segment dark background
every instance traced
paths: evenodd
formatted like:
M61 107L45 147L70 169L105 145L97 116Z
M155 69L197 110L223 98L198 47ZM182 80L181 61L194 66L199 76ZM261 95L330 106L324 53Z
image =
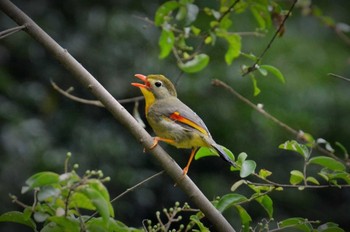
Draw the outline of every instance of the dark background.
M285 85L272 76L258 78L258 83L263 93L254 98L251 78L240 76L240 64L251 65L250 61L240 58L230 66L226 65L223 58L225 51L224 43L204 49L211 55L211 64L204 70L196 74L183 74L177 84L178 96L202 117L217 142L226 146L237 155L243 151L258 164L258 169L264 168L273 172L272 179L282 183L288 183L290 170L302 169L303 161L299 156L279 150L278 145L294 137L222 89L211 86L211 79L216 78L223 80L255 103L263 103L266 110L295 129L310 133L316 138L323 138L333 143L338 141L350 149L349 122L350 83L326 75L332 73L350 77L350 47L331 29L312 16L305 16L296 8L292 16L288 19L284 36L276 40L262 62L278 67L287 80ZM0 41L0 213L18 209L8 196L9 192L18 196L23 201L31 205L31 195L20 195L21 187L29 176L39 171L50 171L63 172L63 164L67 152L73 152L72 163L80 164L80 175L88 169L100 169L113 180L107 184L111 198L162 169L150 155L142 153L142 147L106 110L72 101L57 93L50 85L51 79L64 89L73 86L75 95L88 99L93 99L92 95L85 89L56 61L47 54L42 47L24 32L19 32ZM131 86L135 73L162 73L174 81L179 78L180 73L174 58L159 60L158 40L160 31L144 18L153 19L155 11L162 1L29 1L13 1L62 46L66 49L119 100L140 95L139 90ZM297 216L324 222L332 221L350 231L349 209L350 205L350 189L329 189L300 191L292 189L272 193L276 220ZM114 203L116 218L131 226L140 227L143 219L154 218L155 211L173 205L175 201L185 202L189 200L167 175L162 175ZM227 164L214 156L194 161L188 174L209 199L229 193L231 185L239 179L238 175L229 171ZM350 23L349 1L315 1L324 13L338 22ZM243 37L242 51L258 55L263 51L273 34L273 30L264 37ZM235 15L234 28L238 31L253 31L257 26L249 14ZM163 146L182 167L186 164L190 151ZM246 207L256 223L262 217L268 217L257 204L253 203ZM0 12L1 31L16 26L14 22ZM239 220L237 214L231 211L226 216L235 226ZM0 224L7 232L16 227L11 224ZM123 105L130 111L134 108L131 103ZM250 194L250 190L242 189L241 194ZM292 3L284 0L286 8Z

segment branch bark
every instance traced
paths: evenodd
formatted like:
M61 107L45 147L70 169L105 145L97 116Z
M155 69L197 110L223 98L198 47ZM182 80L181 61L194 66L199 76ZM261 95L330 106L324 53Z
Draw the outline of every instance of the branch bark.
M95 96L116 119L127 128L130 133L146 148L152 147L153 139L138 123L126 109L117 101L113 97L80 63L71 56L67 50L63 48L56 42L29 17L12 3L8 0L0 0L0 9L11 18L19 25L23 25L27 26L24 30L34 39L46 49L48 53L52 55L56 59L86 88L90 90ZM153 149L150 152L159 162L166 172L199 208L213 225L217 231L235 231L225 218L222 215L211 203L200 190L192 181L188 176L183 179L182 170L172 158L158 145Z

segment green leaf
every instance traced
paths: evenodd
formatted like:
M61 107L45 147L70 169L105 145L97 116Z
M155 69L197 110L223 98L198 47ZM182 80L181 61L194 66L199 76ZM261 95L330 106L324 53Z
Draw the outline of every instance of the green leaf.
M273 202L271 198L267 195L266 195L259 197L255 199L265 210L267 213L270 219L271 218L273 217Z
M70 198L69 204L69 208L80 208L90 210L96 210L96 208L94 205L87 196L80 192L74 192Z
M247 182L248 181L242 179L238 181L233 184L230 190L233 192L240 186L243 184L246 184Z
M285 83L285 79L283 75L276 67L269 65L260 65L259 68L260 72L262 70L264 70L270 73L276 77L283 83Z
M205 68L208 65L209 61L209 56L205 54L198 54L200 55L195 55L195 56L192 60L188 61L185 63L179 63L178 65L181 70L187 73L193 73L198 72Z
M36 231L36 226L35 222L31 219L26 217L24 214L24 213L17 211L11 211L5 213L0 216L0 222L12 222L25 225L31 228L35 231Z
M35 174L28 179L25 182L27 186L22 187L22 191L21 192L22 194L34 188L54 184L59 182L59 176L57 173L49 172L40 172Z
M163 24L165 20L165 17L174 10L179 7L179 5L177 1L170 1L166 2L159 7L156 12L154 21L156 26L159 26Z
M204 157L211 156L219 156L219 155L215 149L213 148L206 147L202 147L196 152L195 159L196 160L197 160Z
M294 151L303 156L306 161L309 158L310 154L309 150L308 149L306 145L300 144L296 141L294 140L290 140L292 141L287 141L279 146L280 149L289 150Z
M206 227L204 225L200 220L197 215L191 215L190 217L190 221L194 222L198 227L200 230L200 232L210 232L210 230Z
M243 207L239 205L235 205L235 207L238 212L241 219L242 226L243 224L244 226L244 231L249 231L249 225L252 220L250 216L247 212Z
M225 36L226 39L229 45L228 49L225 55L225 62L229 65L231 64L233 60L239 56L241 51L241 38L240 36L236 34L231 34L233 35L229 35Z
M162 59L168 56L172 50L173 47L175 42L175 37L173 32L169 29L163 28L159 39L159 43L160 51L159 58Z
M257 84L257 81L254 75L252 74L250 75L253 83L253 95L255 96L259 95L261 91Z
M296 218L291 218L284 220L280 222L279 223L279 228L286 228L293 229L297 229L301 231L308 232L312 232L313 230L312 226L308 221L308 220L303 218L295 217Z
M244 196L239 194L233 193L229 194L227 194L220 198L220 199L216 205L216 207L221 213L230 207L234 206L236 204L247 200L248 199Z
M260 28L261 29L265 29L266 27L270 27L271 23L271 19L269 10L268 9L267 5L261 4L253 4L250 9L258 24Z
M344 232L344 230L340 228L339 228L338 224L332 222L328 222L326 223L321 225L317 228L317 232Z
M254 173L256 166L256 162L252 160L245 160L242 164L240 172L240 177L243 178L244 178L252 174L253 173Z
M54 229L55 232L58 231L55 227L61 228L60 229L60 231L64 232L80 232L80 226L79 219L70 217L66 217L52 216L54 217L50 217L48 220L55 223L56 224L51 224ZM44 230L46 231L52 231L48 229Z
M38 202L39 201L43 201L48 199L52 197L58 197L61 192L59 189L52 186L45 186L41 188L37 195Z
M106 200L100 192L94 188L88 185L86 185L79 188L79 191L87 197L96 208L97 212L101 215L104 221L107 222L110 216L110 211L109 204L111 204L107 201Z
M319 138L315 141L319 144L324 144L325 146L325 148L326 150L331 152L332 154L334 151L334 150L330 144L329 142L322 138Z
M320 165L331 170L338 171L344 171L345 169L345 165L338 161L330 157L324 156L318 156L310 159L309 162L311 164L315 164Z
M290 172L291 176L290 177L290 182L292 185L296 185L303 181L305 177L304 177L303 173L297 170L294 170Z
M269 176L272 175L272 172L268 170L264 169L260 169L259 174L260 177L264 179L265 179Z
M320 184L316 178L310 176L306 178L306 181L310 183L317 184L315 185L320 185Z

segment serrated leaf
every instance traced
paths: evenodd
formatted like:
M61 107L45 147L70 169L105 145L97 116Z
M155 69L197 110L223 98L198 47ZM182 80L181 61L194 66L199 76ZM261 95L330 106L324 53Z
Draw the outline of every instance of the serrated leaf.
M223 212L227 209L238 203L242 202L247 200L247 198L241 194L231 193L232 194L227 194L220 198L221 199L217 202L216 207L218 210L218 211L222 213Z
M259 70L264 70L278 78L282 83L285 83L285 79L283 75L276 67L269 65L260 65L259 68Z
M159 43L160 51L159 58L162 59L168 56L172 50L173 47L175 42L175 38L174 34L171 30L163 28L159 39Z
M311 164L315 164L320 165L331 170L338 171L344 171L345 169L345 165L338 161L330 157L324 156L318 156L310 159L309 162Z
M200 54L198 55L197 55L191 60L184 63L179 63L178 65L181 70L187 73L193 73L198 72L205 68L208 64L210 59L208 55L204 54Z
M31 219L26 217L24 214L24 213L17 211L11 211L5 213L0 216L0 222L10 222L17 223L28 226L29 227L36 231L36 226L35 222Z
M309 150L308 149L306 145L300 144L296 141L294 140L290 140L292 141L287 141L279 146L280 149L289 150L294 151L303 156L306 161L309 158L310 154Z
M297 170L294 170L290 172L291 176L290 177L290 182L292 185L296 185L303 181L305 177L304 177L303 173Z
M255 199L265 210L267 213L270 219L271 218L273 217L273 202L271 198L267 195L266 195L259 197Z
M252 160L245 160L242 164L240 172L240 177L243 178L244 178L252 174L253 173L254 173L256 166L256 162Z
M54 184L59 182L59 176L57 173L49 172L40 172L35 174L26 180L26 182L25 182L27 186L24 186L22 189L22 194L34 188Z
M174 10L179 7L179 3L176 1L169 1L167 2L166 2L159 7L158 8L155 14L155 17L154 22L156 26L159 26L163 24L165 20L165 18L168 14Z

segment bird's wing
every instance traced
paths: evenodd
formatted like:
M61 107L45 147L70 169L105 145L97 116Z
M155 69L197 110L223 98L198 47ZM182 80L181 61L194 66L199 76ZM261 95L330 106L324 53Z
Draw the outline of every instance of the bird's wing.
M180 124L183 124L189 127L193 128L206 135L210 136L209 132L206 126L201 118L193 111L186 105L178 99L176 98L172 98L170 102L168 98L167 105L167 107L162 107L163 111L162 114L166 116L176 122Z

